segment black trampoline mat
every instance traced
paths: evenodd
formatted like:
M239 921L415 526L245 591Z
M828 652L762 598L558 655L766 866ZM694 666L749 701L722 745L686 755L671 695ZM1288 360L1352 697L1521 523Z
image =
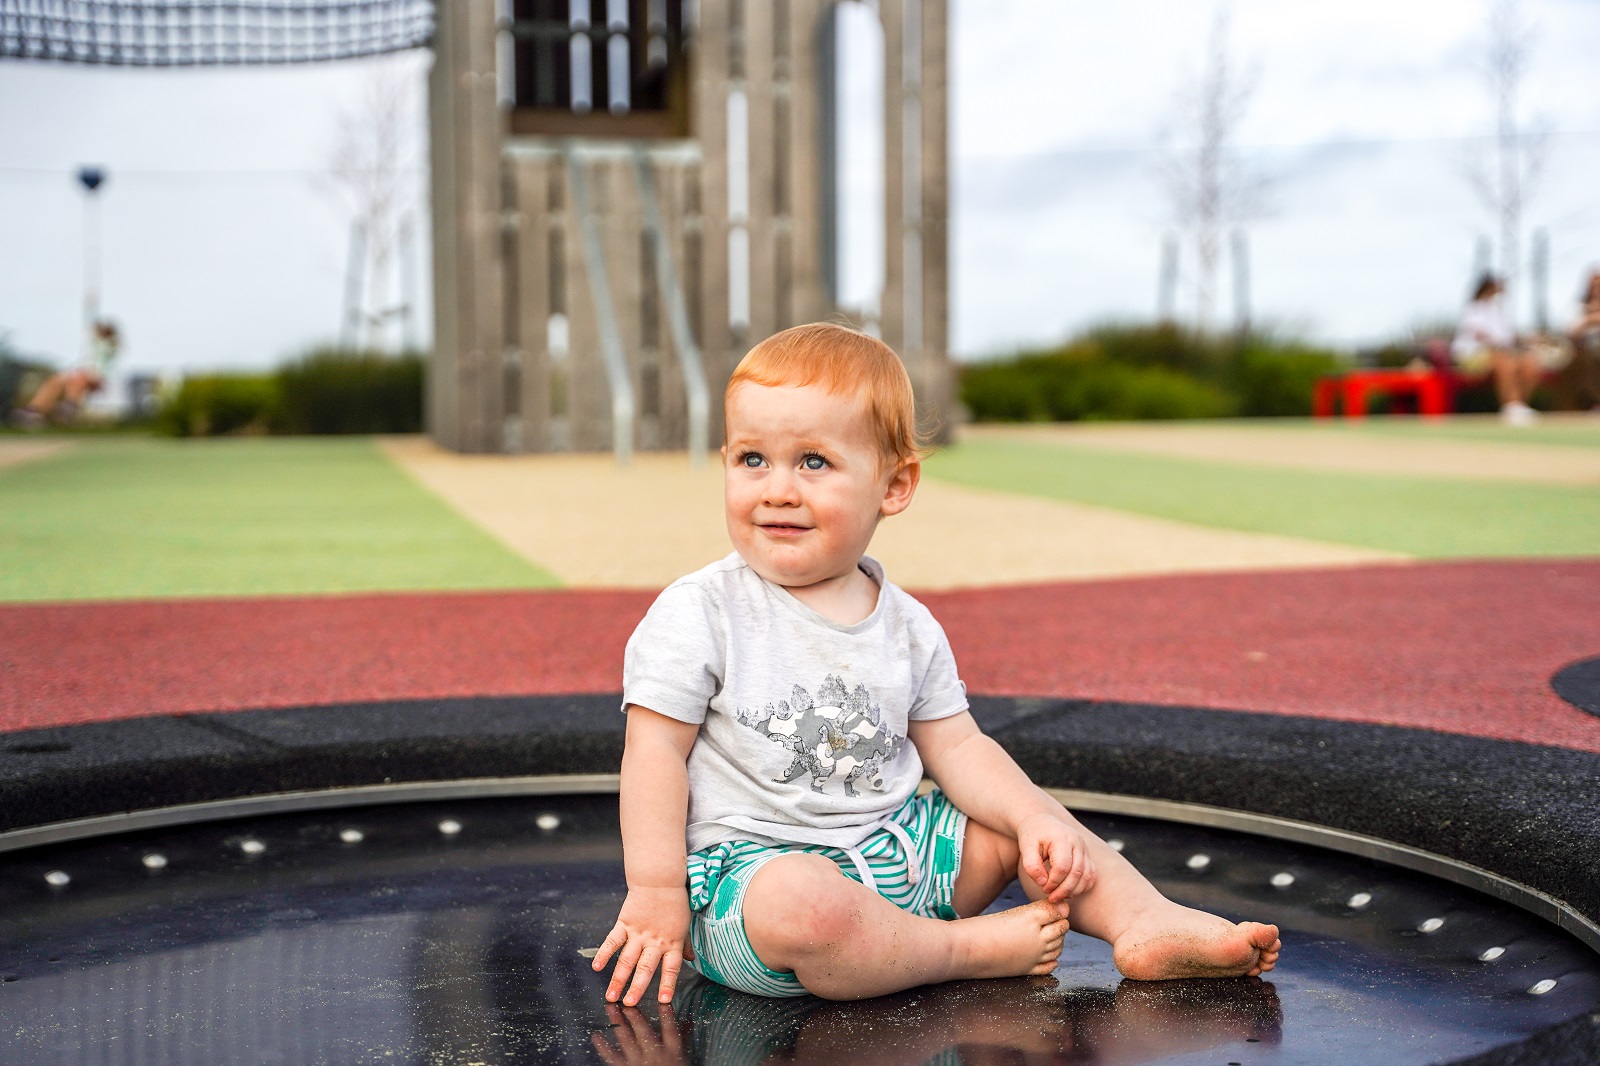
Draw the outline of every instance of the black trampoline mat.
M1556 694L1572 705L1593 715L1600 716L1600 655L1569 664L1554 675L1551 680L1551 685Z
M356 808L202 824L0 854L0 1061L10 1064L73 1062L364 1063L781 1063L1039 1061L1134 1064L1437 1063L1468 1057L1600 1008L1600 957L1553 925L1474 891L1369 860L1233 832L1120 816L1084 816L1174 899L1233 917L1272 921L1283 927L1284 955L1267 978L1146 983L1121 981L1105 944L1073 934L1052 978L953 983L860 1003L758 999L691 977L669 1011L608 1008L584 950L599 945L624 895L615 795L526 797Z

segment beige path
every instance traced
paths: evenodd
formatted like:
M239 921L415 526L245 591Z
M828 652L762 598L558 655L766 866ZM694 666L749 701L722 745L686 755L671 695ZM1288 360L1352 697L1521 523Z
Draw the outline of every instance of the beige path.
M417 479L517 553L575 586L658 588L730 551L722 519L721 470L714 465L692 470L683 454L641 454L626 469L596 455L462 456L440 450L422 438L390 438L382 444L390 456ZM906 514L884 522L871 549L899 585L928 589L1149 574L1340 565L1402 560L1395 554L1289 537L1225 531L1100 508L948 484L929 479Z
M1526 443L1432 439L1422 436L1367 436L1346 429L1306 426L1241 425L1237 423L1130 423L1023 426L969 426L962 429L964 439L1019 439L1096 449L1266 466L1376 474L1500 480L1573 485L1600 485L1600 449ZM1518 431L1507 426L1508 436Z
M14 439L0 439L0 469L38 459L65 450L71 446L71 442L61 441Z

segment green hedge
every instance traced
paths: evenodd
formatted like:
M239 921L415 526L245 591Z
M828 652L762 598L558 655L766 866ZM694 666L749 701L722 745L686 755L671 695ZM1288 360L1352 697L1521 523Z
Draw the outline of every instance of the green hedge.
M157 428L173 436L212 436L234 434L350 434L419 432L422 426L425 367L423 355L411 352L397 357L322 348L271 373L228 373L189 376L158 414Z
M1049 350L1022 352L1006 360L968 365L961 370L961 397L975 421L1074 421L1078 420L1211 418L1235 415L1276 416L1309 414L1312 387L1317 377L1344 365L1335 353L1267 336L1250 336L1241 342L1231 337L1205 336L1170 325L1149 326L1113 324L1093 328L1076 340Z
M177 437L195 437L237 434L263 434L282 430L281 398L275 376L267 374L220 373L186 376L175 394L163 404L156 418L157 431Z

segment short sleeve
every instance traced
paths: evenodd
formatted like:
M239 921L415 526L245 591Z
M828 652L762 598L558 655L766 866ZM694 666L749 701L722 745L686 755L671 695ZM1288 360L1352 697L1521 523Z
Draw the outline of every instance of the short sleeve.
M929 615L920 621L918 638L931 648L931 654L919 688L912 700L908 718L914 721L936 720L957 714L968 709L965 686L959 677L953 652L941 627Z
M694 584L680 583L669 587L660 595L627 642L623 674L623 708L634 704L686 723L699 724L705 720L710 700L720 690L725 672L725 645L720 614L705 592Z

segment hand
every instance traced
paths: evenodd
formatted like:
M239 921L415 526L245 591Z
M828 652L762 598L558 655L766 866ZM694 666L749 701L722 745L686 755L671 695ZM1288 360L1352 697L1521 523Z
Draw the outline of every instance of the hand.
M684 957L693 955L687 948L690 913L687 888L640 888L630 888L616 923L599 948L591 966L596 971L602 970L613 955L617 955L617 964L605 995L607 1002L614 1003L621 999L626 1006L637 1006L659 966L660 974L659 1003L670 1003Z
M690 1061L684 1049L684 1035L672 1012L670 1005L663 1004L660 1008L661 1029L658 1034L648 1020L637 1010L624 1010L608 1003L606 1010L611 1024L610 1036L616 1040L615 1046L600 1032L592 1033L592 1042L597 1054L609 1066L684 1066Z
M1097 875L1081 834L1060 819L1044 812L1026 817L1016 828L1023 869L1039 886L1051 903L1058 903L1087 891L1096 883Z

